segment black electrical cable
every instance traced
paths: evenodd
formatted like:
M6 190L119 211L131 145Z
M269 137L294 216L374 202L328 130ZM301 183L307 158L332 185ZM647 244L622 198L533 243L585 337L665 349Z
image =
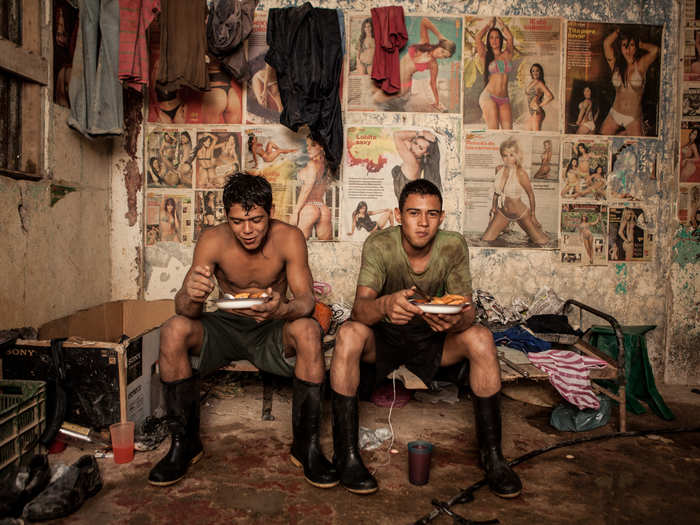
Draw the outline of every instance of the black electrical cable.
M692 428L657 429L621 432L615 433L563 441L555 444L532 451L518 457L509 462L509 466L514 467L532 458L553 450L565 447L602 440L625 437L638 437L653 434L658 434L681 433L687 432L694 433L700 432L700 427ZM463 490L446 502L426 515L414 522L414 525L425 525L427 524L444 512L443 507L448 509L456 504L467 503L474 500L473 493L488 483L485 477L467 488Z

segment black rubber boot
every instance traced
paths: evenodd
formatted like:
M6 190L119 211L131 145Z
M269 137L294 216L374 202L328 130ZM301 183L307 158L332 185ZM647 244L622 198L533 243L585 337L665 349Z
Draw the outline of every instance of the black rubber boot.
M169 451L151 471L148 480L150 484L160 486L170 486L184 477L189 466L197 462L203 456L203 449L199 436L200 414L199 379L198 373L194 372L192 377L172 382L163 382L165 396L168 424L171 434L171 446Z
M522 487L521 481L515 472L510 468L502 454L501 443L500 392L488 397L480 397L472 395L474 407L478 442L480 451L480 462L485 471L490 490L500 497L507 498L514 498L520 494Z
M293 377L293 402L292 411L293 441L290 458L293 464L303 469L305 478L310 484L320 488L328 488L336 486L339 482L337 471L332 463L328 461L321 451L320 441L321 402L323 395L323 383L312 383Z
M379 489L376 480L365 467L358 449L359 418L358 409L358 396L345 396L333 391L332 396L333 426L334 454L333 461L338 471L340 478L340 484L349 491L358 494L370 494L375 492Z

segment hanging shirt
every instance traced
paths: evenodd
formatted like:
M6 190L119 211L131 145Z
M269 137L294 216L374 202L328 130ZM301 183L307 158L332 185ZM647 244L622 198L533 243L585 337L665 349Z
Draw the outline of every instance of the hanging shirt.
M151 23L160 11L160 0L119 0L120 16L119 65L119 79L125 81L128 86L140 91L148 81L149 67L146 32Z
M343 140L342 118L339 93L342 64L341 33L336 9L313 8L308 2L299 7L275 8L269 10L267 32L267 42L269 49L264 59L276 70L279 90L283 106L279 122L296 132L304 124L308 125L313 139L323 147L328 165L335 172L342 158Z
M207 43L209 51L219 60L223 68L229 72L239 83L246 82L251 75L245 55L243 42L249 35L253 26L253 15L258 0L215 0L209 14L207 25Z
M380 88L387 94L397 94L401 88L400 65L399 51L406 43L408 38L402 6L386 6L388 7L372 8L371 13L375 42L375 50L371 78L379 83Z
M175 91L183 86L201 91L209 89L205 55L206 45L206 2L202 0L161 0L162 13L160 19L161 28L160 45L160 61L157 81L163 90L168 92Z

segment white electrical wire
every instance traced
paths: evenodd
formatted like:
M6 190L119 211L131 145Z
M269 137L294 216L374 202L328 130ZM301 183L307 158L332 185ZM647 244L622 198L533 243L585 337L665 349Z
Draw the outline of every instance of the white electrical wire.
M391 434L391 438L389 446L387 450L387 457L385 462L379 465L374 468L371 473L373 475L378 469L390 464L391 456L391 451L393 447L396 437L391 420L392 411L396 401L396 374L395 370L392 375L393 398L388 413L387 420L390 430Z

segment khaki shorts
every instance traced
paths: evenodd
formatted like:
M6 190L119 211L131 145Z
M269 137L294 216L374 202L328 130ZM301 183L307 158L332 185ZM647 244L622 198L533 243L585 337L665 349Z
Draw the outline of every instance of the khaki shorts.
M270 320L259 322L244 316L219 310L205 313L200 318L204 331L203 340L198 369L202 377L235 360L248 360L259 369L281 376L292 377L297 356L284 357L283 330L286 320Z

